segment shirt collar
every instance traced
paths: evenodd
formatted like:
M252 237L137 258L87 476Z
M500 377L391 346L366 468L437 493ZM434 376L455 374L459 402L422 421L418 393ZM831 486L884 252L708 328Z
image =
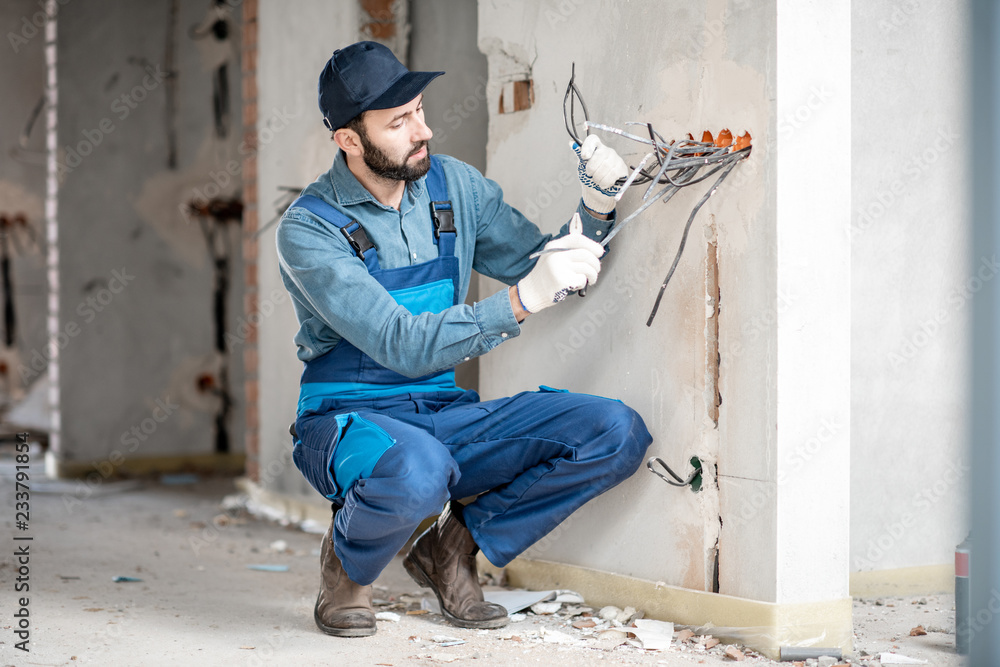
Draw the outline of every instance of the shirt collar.
M345 206L355 205L365 202L370 202L384 208L389 208L377 200L356 178L349 168L343 151L338 149L332 167L329 172L330 181L338 203ZM426 175L420 179L408 185L404 200L409 196L411 203L424 194Z

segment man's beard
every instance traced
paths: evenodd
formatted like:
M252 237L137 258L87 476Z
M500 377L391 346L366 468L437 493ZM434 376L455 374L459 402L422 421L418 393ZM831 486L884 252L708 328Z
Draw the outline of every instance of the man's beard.
M397 181L411 182L421 179L430 169L430 159L429 148L426 156L414 164L408 164L407 159L429 144L426 140L416 144L401 162L395 162L390 156L369 140L367 136L359 133L363 149L363 160L366 165L375 175L388 180Z

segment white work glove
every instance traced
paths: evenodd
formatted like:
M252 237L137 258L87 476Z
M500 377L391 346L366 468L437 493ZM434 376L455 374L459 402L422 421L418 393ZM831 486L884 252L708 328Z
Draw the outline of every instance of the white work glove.
M592 283L596 283L600 269L600 258L604 252L604 247L583 235L578 213L574 213L574 217L570 225L570 233L546 243L534 269L517 284L517 292L523 306L529 313L535 313L563 300L570 292L578 290Z
M578 171L582 187L582 196L585 206L594 213L609 214L615 207L615 196L621 188L615 182L620 178L627 178L630 172L628 166L615 150L603 144L597 135L589 135L579 147L571 141L571 147L578 155L580 162Z

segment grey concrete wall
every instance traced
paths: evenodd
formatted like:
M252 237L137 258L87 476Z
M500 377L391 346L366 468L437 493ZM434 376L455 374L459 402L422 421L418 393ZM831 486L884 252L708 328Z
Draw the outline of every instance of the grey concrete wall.
M198 0L149 3L61 3L58 21L58 67L57 148L61 174L58 198L60 292L58 314L58 333L62 446L56 455L64 461L84 463L106 460L213 453L213 420L219 397L198 389L197 378L204 374L219 376L221 357L214 352L212 284L213 276L207 246L196 219L186 218L182 205L190 200L239 194L240 140L239 12L229 16L229 40L194 39L190 33L211 17L209 4ZM211 76L216 64L229 59L230 123L226 138L215 137L212 113ZM235 224L227 237L233 257L226 329L236 333L242 310L240 232ZM242 451L242 356L236 353L229 360L230 381L236 403L230 422L231 450ZM168 166L168 126L171 116L176 136L176 168ZM176 6L172 68L167 57L171 6ZM167 104L170 81L177 87L172 116Z
M29 235L17 231L12 258L16 328L16 342L10 349L4 344L0 328L0 404L7 405L16 401L45 374L30 367L32 352L44 350L46 339L46 297L44 212L45 180L45 114L39 114L29 129L32 115L44 91L45 77L44 50L44 12L37 3L29 0L17 0L0 6L0 25L7 26L5 43L0 48L0 88L5 92L0 98L0 118L5 119L0 129L0 148L4 156L0 163L0 214L8 218L19 213L24 213L37 241L32 244ZM26 142L21 137L29 131ZM44 365L39 362L35 365L44 369Z
M851 567L854 572L948 563L967 530L965 492L970 482L968 453L965 448L968 396L966 378L969 367L968 332L971 302L977 291L999 271L995 258L968 256L968 155L976 141L968 125L966 36L969 25L965 3L885 2L853 3L853 123L851 148L854 154L852 241L853 360L852 491Z
M581 510L525 555L605 570L699 590L712 590L715 551L720 533L720 496L713 465L737 486L771 478L766 451L773 465L775 406L773 399L774 320L761 319L775 310L774 223L774 168L768 151L774 140L775 7L751 8L744 2L665 3L657 2L534 3L507 1L480 3L480 47L490 58L490 77L502 82L529 76L534 82L535 106L528 111L498 115L496 95L490 99L491 119L487 174L503 185L507 199L548 231L556 231L572 212L580 195L575 159L563 128L562 101L572 61L592 119L618 126L631 120L650 121L669 139L724 128L753 134L755 151L700 213L652 328L644 326L657 290L674 256L684 223L707 186L690 188L665 205L657 204L614 241L597 286L586 295L529 318L520 336L481 359L483 397L492 398L545 384L622 399L642 414L655 440L649 451L684 472L693 454L707 461L708 474L702 493L670 487L644 470ZM755 527L755 539L731 539L721 552L722 592L769 600L775 600L775 524L773 518ZM717 271L721 296L720 331L722 414L718 427L711 418L712 379L708 330L714 305L709 276ZM633 144L604 136L634 164L642 154ZM631 212L642 200L637 188L623 198L620 209ZM717 242L717 262L708 260L710 242ZM719 460L720 436L729 456ZM756 331L740 328L755 317ZM480 285L485 294L498 288L492 283ZM744 498L752 489L734 490Z

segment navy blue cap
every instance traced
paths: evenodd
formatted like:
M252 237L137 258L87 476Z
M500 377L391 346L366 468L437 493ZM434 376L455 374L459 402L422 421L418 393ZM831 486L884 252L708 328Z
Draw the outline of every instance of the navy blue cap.
M398 107L410 102L435 78L445 72L412 72L399 62L390 49L383 45L372 41L362 41L341 49L336 50L320 74L318 88L319 107L324 117L324 124L331 130L339 129L355 117L365 111Z

